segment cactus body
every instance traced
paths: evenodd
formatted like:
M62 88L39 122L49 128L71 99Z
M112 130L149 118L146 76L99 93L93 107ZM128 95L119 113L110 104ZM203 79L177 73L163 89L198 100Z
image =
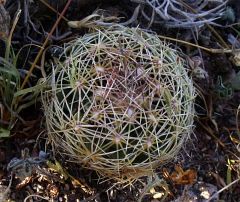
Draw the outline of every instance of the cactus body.
M132 180L142 176L151 174L156 167L174 158L191 131L193 122L193 104L195 93L191 79L187 75L183 59L172 49L156 36L140 30L121 27L95 31L65 45L64 60L56 64L56 68L48 80L50 89L42 93L42 97L49 137L59 152L68 155L69 159L95 171L102 175L119 181Z

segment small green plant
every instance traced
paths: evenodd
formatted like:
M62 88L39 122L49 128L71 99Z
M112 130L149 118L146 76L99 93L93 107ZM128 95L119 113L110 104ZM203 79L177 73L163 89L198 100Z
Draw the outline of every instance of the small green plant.
M224 82L221 76L218 76L214 91L215 91L219 98L232 98L232 95L233 97L235 91L239 91L240 89L240 70L239 72L235 74L229 79L225 81Z
M132 29L119 26L93 32L66 44L64 53L57 63L52 74L47 80L48 90L42 91L42 98L49 138L60 153L69 156L71 160L97 172L106 177L112 178L121 182L130 181L145 175L151 175L156 167L174 158L184 142L191 132L193 123L195 90L186 70L184 60L170 47L156 36L138 29Z
M26 46L22 47L16 54L11 46L13 32L20 16L21 10L19 10L16 15L9 35L5 38L3 40L5 44L5 53L4 57L0 57L0 137L8 137L10 134L10 130L12 129L17 118L24 122L24 120L19 116L19 112L23 109L31 105L36 102L36 95L38 91L42 86L41 85L37 85L30 88L21 89L21 73L17 66L17 61L20 53L23 48L28 47Z
M10 133L8 129L11 125L12 120L14 112L14 105L15 107L14 99L14 95L20 88L20 74L17 68L16 67L17 57L14 53L14 52L11 48L12 35L16 25L19 18L20 12L16 15L16 16L11 30L8 37L3 39L5 43L5 53L4 57L0 57L0 113L0 137L5 137L9 135Z

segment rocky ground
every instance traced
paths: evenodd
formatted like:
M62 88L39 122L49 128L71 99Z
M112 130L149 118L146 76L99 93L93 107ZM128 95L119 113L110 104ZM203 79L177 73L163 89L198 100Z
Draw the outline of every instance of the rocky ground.
M138 4L134 1L97 0L85 1L73 1L69 6L64 16L46 42L46 39L57 21L67 1L52 1L8 0L0 2L0 57L6 57L5 53L7 46L3 39L12 34L11 45L15 54L20 50L16 66L21 72L21 81L22 83L39 52L39 46L45 46L40 59L25 86L30 87L36 85L40 78L51 71L51 62L61 51L61 45L70 40L89 31L88 27L80 26L76 29L69 27L67 22L82 19L98 9L104 9L104 17L114 16L118 23L128 22L128 26L139 26L157 33L176 47L180 47L189 64L189 70L197 90L195 127L193 133L178 156L170 163L159 167L156 171L156 176L151 179L142 178L130 186L116 185L110 180L99 183L97 174L67 161L63 155L55 154L47 139L41 104L39 99L32 105L21 110L15 120L12 129L6 129L10 119L10 114L0 99L0 201L82 201L118 201L149 201L153 202L162 201L189 202L187 201L202 202L212 201L240 202L240 134L239 130L240 90L240 53L235 50L240 48L240 5L237 0L227 2L228 9L221 18L217 20L218 26L207 24L194 29L170 28L154 23L150 24L143 15L132 15ZM19 103L23 105L26 101L25 96ZM150 12L145 8L146 13Z

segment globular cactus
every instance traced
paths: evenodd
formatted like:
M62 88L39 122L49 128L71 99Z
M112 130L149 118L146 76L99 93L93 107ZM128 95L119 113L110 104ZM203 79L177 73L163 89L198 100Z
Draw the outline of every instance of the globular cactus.
M48 79L49 90L42 92L42 97L49 137L56 149L62 154L67 155L69 160L96 171L101 175L122 182L133 180L139 177L152 174L156 167L174 158L188 136L192 130L194 111L194 102L195 92L192 81L188 76L183 59L178 55L176 50L172 49L156 36L135 28L112 27L104 30L99 30L79 38L65 45L63 55L56 64L52 74Z

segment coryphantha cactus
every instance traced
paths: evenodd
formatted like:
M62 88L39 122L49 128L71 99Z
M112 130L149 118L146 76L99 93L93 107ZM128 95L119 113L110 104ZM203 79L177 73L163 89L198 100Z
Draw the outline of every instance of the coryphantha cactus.
M192 130L194 111L194 102L195 92L192 81L188 76L183 59L178 55L176 50L172 49L156 36L135 28L113 27L103 30L99 30L79 38L65 45L63 54L56 64L52 74L47 80L49 89L42 92L42 97L49 138L55 147L56 151L68 156L69 160L80 164L84 167L97 171L100 175L117 180L121 182L137 179L139 177L152 174L155 168L175 157L177 153Z

